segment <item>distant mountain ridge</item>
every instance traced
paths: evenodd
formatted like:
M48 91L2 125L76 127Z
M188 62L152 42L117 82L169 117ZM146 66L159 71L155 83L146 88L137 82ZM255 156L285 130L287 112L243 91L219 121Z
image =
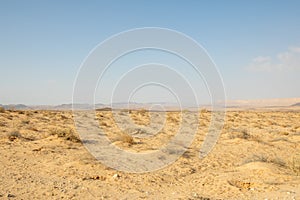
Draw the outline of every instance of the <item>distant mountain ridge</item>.
M298 103L296 103L290 106L295 107L300 106L300 102Z
M112 104L106 104L98 103L94 105L90 104L76 104L68 103L70 104L50 105L34 105L14 104L4 105L0 104L0 106L6 109L25 110L73 110L71 109L79 110L106 109L110 108L113 109L138 109L161 110L177 110L181 108L176 103L158 102L141 103L135 102L117 102ZM282 99L267 99L245 100L230 100L226 101L226 107L229 108L271 108L280 107L284 108L293 107L300 107L300 98L284 98ZM212 106L208 104L193 106L182 106L181 109L196 110L200 108L209 108ZM220 102L217 105L222 107L224 104Z
M70 104L52 105L30 105L18 104L14 104L4 105L0 104L0 107L2 107L8 110L10 109L13 110L72 110L73 108L76 109L92 109L96 108L96 109L105 107L105 105L103 104L95 104L95 107L94 105L86 104Z
M30 107L23 104L14 104L4 105L0 104L0 107L2 107L6 109L11 109L22 110L26 110L30 109Z
M141 109L139 108L149 109L153 107L153 105L159 104L163 106L165 108L171 109L172 108L177 108L178 106L172 103L140 103L132 102L128 103L118 102L120 103L106 104L98 103L94 105L90 104L72 104L50 105L34 105L14 104L4 105L0 104L0 107L2 107L6 109L17 110L71 110L73 109L78 110L105 109L111 108L114 109Z
M297 104L300 102L300 98L276 98L272 99L262 99L236 100L227 100L226 104L228 108L229 107L289 107L293 105Z

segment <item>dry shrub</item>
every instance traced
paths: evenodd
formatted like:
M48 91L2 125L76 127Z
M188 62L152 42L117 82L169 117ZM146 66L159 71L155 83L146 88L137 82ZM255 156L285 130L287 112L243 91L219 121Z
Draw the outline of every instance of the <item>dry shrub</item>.
M240 131L242 132L241 133L240 137L243 139L248 139L252 136L248 133L248 130L244 129Z
M239 139L244 139L246 140L251 138L251 136L248 131L247 129L243 129L239 130L235 130L235 132L231 133L229 136L230 139L241 138Z
M109 122L102 120L98 123L100 123L100 126L111 127L111 124Z
M280 158L278 157L272 158L272 157L261 154L259 155L253 155L253 157L249 158L245 161L244 162L243 164L245 164L253 162L258 162L271 163L276 165L280 167L286 167L286 162Z
M298 176L300 175L300 153L295 153L291 158L290 163L289 161L289 166L292 171Z
M200 110L200 113L208 113L209 112L208 109L204 108Z
M232 186L236 187L242 190L249 190L254 187L254 183L246 181L233 180L229 180L228 183Z
M135 123L139 125L148 126L151 122L151 117L149 111L148 111L144 109L139 109L141 110L136 110L128 113L131 115L129 115L134 122Z
M8 124L6 122L2 121L0 121L0 128L1 126L4 127Z
M15 130L10 132L7 134L7 136L10 141L13 141L17 139L17 138L21 138L22 137L19 131Z
M56 128L51 131L51 135L57 135L57 136L73 142L79 142L81 141L79 137L72 128Z
M285 136L289 135L289 132L285 131L280 131L279 134L281 135L285 135Z
M35 132L39 130L37 128L33 126L29 126L27 129L32 131L36 131Z
M25 111L17 111L19 115L20 114L25 114Z
M138 109L137 112L138 113L144 114L148 112L146 109Z
M0 107L0 113L4 113L5 112L5 108L4 107Z
M119 136L117 136L119 137L115 140L120 141L123 143L125 143L129 145L133 145L135 143L133 137L131 135L127 134L123 134Z
M30 120L26 119L22 120L21 123L25 125L25 124L29 124L30 122Z
M253 155L253 157L247 159L244 163L245 164L253 162L268 162L269 158L267 156L263 155Z
M67 117L66 116L62 114L61 116L60 114L60 118L63 120L65 120L69 118Z

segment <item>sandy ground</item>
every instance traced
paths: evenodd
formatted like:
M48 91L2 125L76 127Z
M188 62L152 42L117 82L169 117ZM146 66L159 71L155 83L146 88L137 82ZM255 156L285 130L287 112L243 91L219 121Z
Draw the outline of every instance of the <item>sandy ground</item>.
M0 153L1 157L0 166L0 199L203 199L300 199L300 111L274 111L268 110L262 111L256 110L254 111L227 111L225 125L217 144L209 155L203 159L199 160L199 151L210 123L211 112L203 111L199 115L200 122L196 137L186 153L172 164L160 170L147 173L125 173L110 168L97 161L82 144L77 137L71 111L5 111L0 113ZM97 113L99 124L107 133L112 142L121 148L138 152L156 149L171 138L178 127L180 120L180 113L174 112L167 113L167 121L160 134L156 135L152 138L138 138L127 135L115 125L110 111L102 111ZM132 111L130 115L135 123L145 127L142 132L146 134L149 121L149 113L144 111ZM136 132L129 127L126 133Z

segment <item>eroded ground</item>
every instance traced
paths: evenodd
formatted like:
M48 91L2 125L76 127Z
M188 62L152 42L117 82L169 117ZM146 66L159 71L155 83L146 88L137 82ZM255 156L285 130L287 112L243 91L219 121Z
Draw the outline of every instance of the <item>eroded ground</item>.
M0 153L1 157L0 166L0 199L25 199L277 199L300 199L300 111L227 111L224 128L217 144L209 155L202 160L199 159L199 152L209 126L211 118L211 112L203 111L198 115L199 125L196 136L187 152L174 163L160 170L148 173L127 173L114 170L98 162L80 142L76 132L71 111L3 111L0 115ZM163 113L152 113L154 122L153 127L160 131L152 137L146 137L152 130L149 126L151 119L147 111L130 111L129 116L140 128L133 127L124 121L124 129L118 127L110 111L98 111L96 117L100 125L114 145L126 150L140 152L158 149L174 136L181 122L180 113L176 112L167 112L165 126L159 127L164 118ZM124 115L123 111L118 111L120 116ZM189 123L196 123L192 117ZM145 137L134 137L141 135Z

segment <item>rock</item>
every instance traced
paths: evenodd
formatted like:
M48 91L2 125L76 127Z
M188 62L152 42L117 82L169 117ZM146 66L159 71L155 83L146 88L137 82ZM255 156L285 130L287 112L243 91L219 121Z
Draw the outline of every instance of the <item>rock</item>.
M7 194L8 199L9 198L12 198L17 197L15 195L11 194Z
M115 174L114 173L113 178L116 179L120 178L120 175L119 174Z

